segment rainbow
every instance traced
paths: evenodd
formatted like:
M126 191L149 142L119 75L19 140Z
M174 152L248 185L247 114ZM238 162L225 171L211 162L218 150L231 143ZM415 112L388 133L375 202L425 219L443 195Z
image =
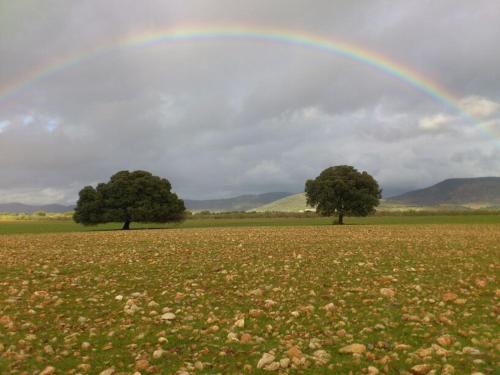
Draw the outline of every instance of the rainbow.
M222 27L204 27L192 27L176 28L152 31L126 36L108 41L92 48L70 54L56 59L50 63L39 66L0 88L0 102L13 96L37 82L47 78L63 70L97 57L118 48L144 47L162 43L170 43L182 41L198 41L216 39L230 39L257 40L292 45L321 51L343 57L375 68L399 80L408 83L417 90L441 103L450 111L457 114L471 124L480 125L462 106L459 98L453 95L442 86L412 69L374 51L347 42L309 33L259 27L226 26Z

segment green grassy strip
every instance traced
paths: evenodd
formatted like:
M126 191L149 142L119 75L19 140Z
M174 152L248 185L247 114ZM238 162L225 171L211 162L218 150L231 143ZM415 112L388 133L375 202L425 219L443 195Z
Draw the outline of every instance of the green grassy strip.
M276 226L298 226L321 225L329 225L333 222L331 218L315 218L255 218L233 219L205 219L187 220L179 224L160 224L132 223L132 229L160 228L195 228L218 227ZM500 215L431 215L427 216L374 216L363 218L349 218L345 221L347 225L379 225L418 224L500 224ZM120 230L122 223L113 223L86 227L70 221L38 221L0 221L0 234L50 233L95 231Z

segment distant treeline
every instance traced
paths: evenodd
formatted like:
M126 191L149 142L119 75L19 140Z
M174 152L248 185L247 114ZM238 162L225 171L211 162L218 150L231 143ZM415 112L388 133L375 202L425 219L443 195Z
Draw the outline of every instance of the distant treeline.
M500 208L496 208L494 209L431 209L417 210L413 209L401 210L393 210L395 211L385 210L377 211L374 216L452 216L475 215L500 215Z
M243 212L239 211L231 212L219 212L202 211L194 213L186 212L186 219L222 219L255 218L310 218L321 217L315 212ZM375 216L436 216L483 215L500 215L500 209L492 210L481 209L469 210L418 210L408 209L410 210L398 211L376 211Z
M320 217L314 212L248 212L242 211L222 212L218 212L202 211L193 213L188 211L186 214L186 219L222 219L255 218L309 218Z
M60 220L62 221L67 220L71 220L73 215L73 211L69 211L64 213L50 213L42 211L38 211L31 213L20 213L0 212L0 221L5 221L28 220Z

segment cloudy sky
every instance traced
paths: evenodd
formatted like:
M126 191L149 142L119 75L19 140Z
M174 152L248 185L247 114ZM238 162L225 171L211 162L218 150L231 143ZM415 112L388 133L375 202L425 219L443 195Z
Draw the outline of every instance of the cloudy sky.
M305 179L317 176L322 169L332 165L349 164L373 174L388 195L428 185L449 177L500 176L500 17L500 2L495 0L385 1L199 0L98 0L78 1L56 0L0 0L0 202L20 201L25 203L74 202L81 187L106 180L117 170L145 169L170 179L175 191L185 198L214 198L273 191L302 192ZM195 28L199 30L218 28L265 30L273 29L290 34L309 35L373 52L415 72L446 89L466 116L457 109L381 69L341 55L302 45L248 37L194 38L128 46L118 43L147 33Z

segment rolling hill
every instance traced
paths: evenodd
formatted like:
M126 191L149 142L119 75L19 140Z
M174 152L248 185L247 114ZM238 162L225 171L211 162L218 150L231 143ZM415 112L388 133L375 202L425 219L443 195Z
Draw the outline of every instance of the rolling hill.
M255 208L249 210L247 211L266 212L301 212L312 208L306 205L306 200L305 193L297 193L299 194L294 194Z
M460 209L483 208L496 208L500 207L500 177L482 177L480 178L464 178L448 179L430 187L408 192L404 194L381 200L380 206L376 209L380 211L392 211L430 209ZM311 208L306 205L305 193L298 193L249 210L249 211L266 212L272 211L277 212L300 212Z
M278 200L291 194L284 192L272 192L263 194L251 195L243 195L231 198L210 200L184 200L187 209L194 212L206 210L214 212L229 211L245 211L255 207L260 206ZM30 214L34 212L41 211L49 213L61 213L74 210L74 206L67 206L59 204L37 205L31 205L20 203L0 203L0 212L7 213L23 213Z
M459 206L474 208L500 206L500 177L483 177L479 178L460 178L448 179L426 188L408 192L398 196L388 198L386 201L409 205L432 206L442 205Z
M54 213L62 213L74 210L74 206L67 206L59 204L35 205L29 205L21 203L0 203L0 212L11 213L23 213L30 214L39 211Z
M382 200L378 210L398 210L439 209L444 208L448 209L461 208L500 208L500 177L483 177L479 178L460 178L448 179L426 188L412 191ZM294 194L283 192L272 192L263 194L249 195L243 195L231 198L207 200L194 200L184 199L187 209L194 212L207 210L214 212L230 211L285 212L298 212L312 209L306 205L305 193ZM39 205L30 205L19 203L0 203L0 212L21 213L32 213L38 211L60 213L73 210L75 206L67 206L59 204Z
M210 200L184 200L187 209L194 212L207 210L212 212L233 211L246 211L251 209L283 198L292 194L291 193L281 192L273 192L254 195L243 195L231 198Z

